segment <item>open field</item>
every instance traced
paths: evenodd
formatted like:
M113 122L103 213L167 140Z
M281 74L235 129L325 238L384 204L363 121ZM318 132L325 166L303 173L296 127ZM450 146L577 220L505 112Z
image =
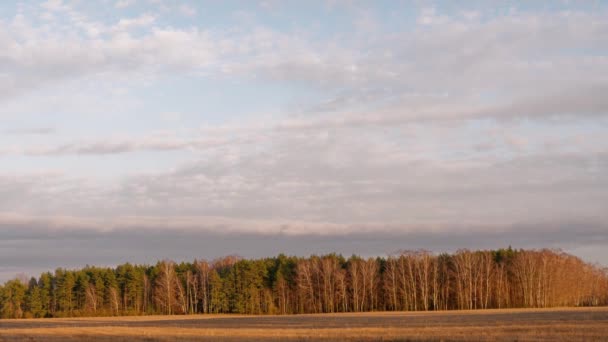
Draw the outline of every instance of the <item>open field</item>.
M304 341L313 340L336 341L342 340L361 341L459 341L467 340L530 341L608 341L608 308L564 308L543 310L500 310L433 312L401 312L276 316L245 316L227 315L127 317L52 319L0 320L0 341L173 341L220 341L281 340Z

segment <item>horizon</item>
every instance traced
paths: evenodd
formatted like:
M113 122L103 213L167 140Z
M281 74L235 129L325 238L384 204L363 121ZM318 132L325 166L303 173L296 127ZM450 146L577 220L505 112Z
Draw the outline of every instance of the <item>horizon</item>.
M0 260L0 283L22 273L36 277L42 271L91 265L148 264L164 258L181 261L238 254L246 258L334 253L381 256L400 250L426 249L434 253L497 248L559 249L592 263L608 266L608 20L608 2L481 2L317 1L302 3L270 1L206 1L120 0L116 1L28 0L0 3Z
M510 246L491 249L473 249L465 248L442 251L432 251L420 249L396 250L392 252L381 255L371 255L353 254L347 255L343 253L333 252L303 254L299 253L278 253L273 255L267 254L257 257L245 257L237 253L227 254L210 258L204 258L194 257L190 259L181 259L175 260L168 258L161 258L147 262L137 262L125 261L114 264L83 264L66 267L59 266L53 269L40 270L37 274L18 273L11 277L4 279L0 278L0 282L15 280L21 281L26 286L31 279L39 280L40 276L47 273L53 275L59 270L73 272L78 272L88 268L101 269L109 269L116 270L119 266L130 265L137 267L154 267L160 263L167 262L171 262L177 265L184 264L194 264L197 262L207 262L213 267L217 262L221 265L224 260L235 258L239 260L252 261L268 259L277 259L282 256L289 258L293 257L304 260L310 259L314 257L320 257L335 256L343 259L348 262L353 257L361 258L365 260L377 258L385 260L410 253L427 253L432 256L450 255L451 256L463 251L469 251L473 253L482 252L497 252L501 251L526 252L548 251L553 252L562 252L580 259L584 264L602 269L608 270L606 265L590 261L560 249L532 249L514 248Z

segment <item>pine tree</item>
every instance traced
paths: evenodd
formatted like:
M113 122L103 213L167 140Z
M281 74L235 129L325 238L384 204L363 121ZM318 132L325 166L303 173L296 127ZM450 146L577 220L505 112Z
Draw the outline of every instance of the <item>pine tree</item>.
M26 298L26 286L20 280L16 279L7 282L2 288L0 292L0 316L3 318L22 318L24 314L24 309Z
M45 313L43 309L43 304L41 296L42 291L38 284L37 280L35 278L31 278L26 295L26 310L32 317L39 318L44 317Z
M49 272L44 272L40 277L38 283L40 290L40 299L42 307L42 317L50 317L54 313L53 302L53 283L52 274Z
M57 295L58 309L61 313L61 315L69 317L73 315L74 303L74 289L76 282L73 272L61 269L57 269L55 273L56 282L57 286L55 291Z

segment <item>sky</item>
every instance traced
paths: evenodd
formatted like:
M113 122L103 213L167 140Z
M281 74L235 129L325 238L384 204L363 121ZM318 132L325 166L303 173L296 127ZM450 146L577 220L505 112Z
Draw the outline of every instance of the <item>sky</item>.
M52 0L0 2L0 281L21 273L32 275L59 267L110 266L124 262L153 263L160 259L190 260L236 254L246 257L265 257L281 253L304 256L332 252L368 256L385 255L412 248L444 253L462 248L558 248L591 261L608 266L608 1L274 1Z

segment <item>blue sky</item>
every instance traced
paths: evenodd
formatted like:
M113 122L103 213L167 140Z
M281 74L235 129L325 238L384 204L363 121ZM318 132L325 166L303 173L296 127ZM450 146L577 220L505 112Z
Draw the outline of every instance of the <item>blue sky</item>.
M211 1L115 0L100 1L54 0L0 3L0 261L0 278L62 266L75 267L86 263L153 262L160 258L212 257L239 252L250 258L278 253L299 254L334 252L384 255L399 249L423 248L438 251L462 248L492 248L510 245L527 248L561 248L592 261L608 264L607 239L608 168L608 2L599 1L461 1ZM201 250L183 240L205 239ZM60 252L55 248L64 241L68 245Z

